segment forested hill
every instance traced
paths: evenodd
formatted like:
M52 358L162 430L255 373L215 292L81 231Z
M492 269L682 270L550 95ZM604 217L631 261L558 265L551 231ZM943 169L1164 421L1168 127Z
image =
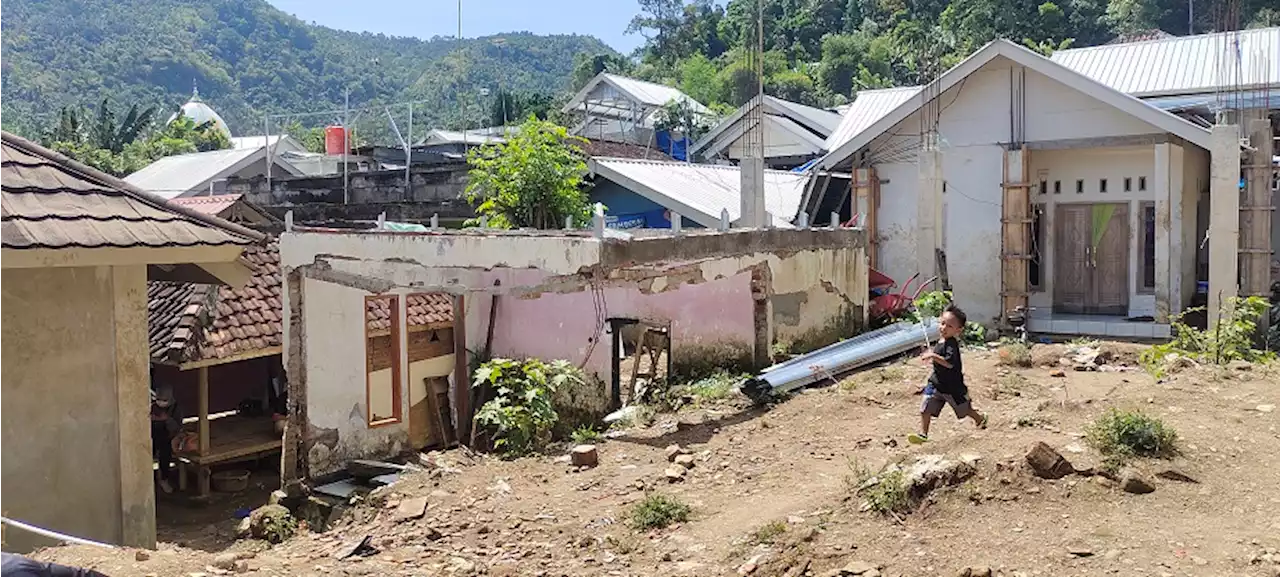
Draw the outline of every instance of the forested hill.
M415 124L433 126L455 124L462 113L455 98L460 93L475 101L466 116L479 118L487 114L476 96L482 89L556 93L568 89L576 55L613 54L612 50L591 35L540 36L518 33L461 41L450 38L424 40L340 31L309 24L278 10L263 0L5 0L0 6L3 52L2 91L4 128L35 137L56 121L58 108L68 104L95 107L106 96L115 106L160 105L162 110L174 109L188 99L195 81L202 98L211 103L238 134L256 133L263 124L262 114L341 108L347 88L353 106L413 99L439 104L415 109Z

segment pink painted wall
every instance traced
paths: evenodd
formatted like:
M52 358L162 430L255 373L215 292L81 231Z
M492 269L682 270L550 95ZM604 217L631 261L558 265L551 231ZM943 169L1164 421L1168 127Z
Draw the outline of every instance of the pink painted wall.
M737 342L750 346L754 338L753 302L750 287L750 272L733 276L696 284L685 284L664 292L644 294L637 288L608 288L603 291L603 310L597 314L594 292L590 291L559 294L546 292L537 298L527 299L506 296L500 297L494 333L494 352L495 356L534 357L545 359L565 359L578 364L591 353L586 369L605 382L610 382L611 337L599 326L605 318L619 317L672 322L672 351L678 351L681 346L700 343ZM484 302L483 322L487 323L488 302ZM601 340L592 348L593 339Z

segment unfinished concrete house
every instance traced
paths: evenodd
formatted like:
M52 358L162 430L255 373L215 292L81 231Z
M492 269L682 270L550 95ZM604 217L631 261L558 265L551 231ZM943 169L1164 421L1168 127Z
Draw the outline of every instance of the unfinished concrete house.
M998 324L1017 307L1032 307L1029 329L1035 332L1141 338L1168 337L1171 318L1201 299L1216 311L1218 298L1237 294L1236 258L1258 253L1258 275L1264 275L1269 252L1271 192L1261 184L1248 188L1250 210L1240 205L1241 141L1249 132L1236 127L1208 128L1007 41L997 39L926 86L885 93L886 106L839 131L835 147L820 162L800 209L821 219L839 206L850 207L870 236L871 265L894 279L939 274L942 254L955 296L974 321ZM828 185L827 174L854 174L849 188ZM1239 248L1246 221L1258 247ZM1270 185L1270 152L1262 152L1264 178ZM1200 259L1224 268L1217 275L1196 265ZM1251 139L1262 149L1270 148L1269 134Z
M574 401L601 414L630 394L621 377L641 363L625 356L624 336L639 324L654 335L676 371L684 363L738 363L742 367L767 365L773 344L804 352L858 332L864 321L868 287L863 232L852 229L736 230L679 235L630 236L623 233L504 231L403 233L294 228L280 236L282 264L286 276L287 354L291 399L297 402L289 430L306 432L286 440L286 475L319 476L339 469L350 459L390 456L411 445L410 432L431 427L440 406L449 402L452 418L438 425L465 441L471 430L468 355L484 352L494 357L564 359L582 367L599 384ZM413 305L424 294L437 310L450 302L451 331L431 329L417 357L412 336L415 323L432 324ZM373 306L387 319L387 338L375 343L367 323ZM436 406L415 412L411 407L419 396L429 394ZM451 393L437 397L441 382L452 382Z

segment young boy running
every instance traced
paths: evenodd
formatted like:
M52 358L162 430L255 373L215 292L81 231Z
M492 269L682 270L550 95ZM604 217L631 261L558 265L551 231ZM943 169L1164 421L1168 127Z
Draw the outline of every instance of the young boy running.
M933 371L926 386L921 407L921 430L908 436L909 443L919 444L927 441L932 418L939 416L944 405L950 405L958 419L970 417L979 428L985 429L989 418L972 407L964 380L963 368L958 337L962 334L967 320L965 312L950 304L939 317L941 340L931 351L926 351L921 357L922 362L932 365Z

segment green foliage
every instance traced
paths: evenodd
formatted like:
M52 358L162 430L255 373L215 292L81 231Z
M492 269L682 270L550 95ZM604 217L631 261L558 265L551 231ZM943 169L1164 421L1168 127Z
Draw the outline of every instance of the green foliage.
M586 424L575 429L570 436L574 444L591 444L600 442L604 440L604 436L597 430Z
M968 321L965 326L962 335L962 343L979 345L987 343L987 331L985 326L972 321Z
M673 524L687 522L692 512L692 508L673 497L662 494L655 493L648 495L631 509L629 513L630 525L633 529L643 531L665 528Z
M498 358L484 363L474 373L473 386L478 387L487 384L495 392L495 397L484 404L476 414L478 424L495 428L495 448L511 456L525 455L542 447L550 438L551 430L559 418L552 402L553 392L562 387L580 385L585 381L581 371L566 361L554 361L548 364L534 358L522 361Z
M504 143L474 148L467 155L472 167L465 197L475 207L478 215L488 217L489 226L497 228L519 228L558 229L564 227L565 217L572 217L576 226L585 226L589 221L589 203L581 185L587 171L583 155L575 145L584 139L569 135L565 128L531 116Z
M659 131L668 131L680 134L694 141L698 140L713 127L715 119L694 109L693 105L687 100L673 100L668 102L655 113L654 128Z
M750 542L754 544L763 545L769 545L773 544L786 533L787 529L786 522L776 520L765 524L753 531L750 537Z
M860 493L869 509L884 514L907 512L911 506L911 498L909 494L904 472L896 467L883 471L877 475L874 482L865 483Z
M536 36L525 32L459 40L449 37L426 40L337 30L307 23L260 0L11 0L3 3L3 120L5 129L35 137L56 120L61 107L98 103L104 98L166 110L188 100L195 80L204 99L223 116L234 134L259 134L263 127L263 113L300 113L341 109L347 89L352 107L416 100L432 103L415 109L414 127L479 127L488 115L489 97L481 97L481 89L552 93L568 90L577 54L622 58L598 39L583 35ZM391 132L384 119L370 120L388 138ZM319 123L330 119L314 115L305 121ZM370 128L367 136L378 139Z
M1103 455L1121 461L1135 456L1150 457L1169 457L1177 453L1177 433L1161 420L1138 411L1121 411L1113 408L1108 410L1085 429L1086 440Z
M228 138L209 123L198 124L183 115L156 129L152 129L154 108L139 111L138 105L132 105L120 121L116 122L116 116L108 101L104 100L100 105L94 122L86 124L87 111L65 106L59 113L59 121L46 134L46 140L52 149L109 174L121 177L136 171L165 156L229 148L231 144Z
M721 400L731 395L735 387L745 380L746 376L725 371L719 371L712 375L695 381L687 386L687 392L697 400L708 401Z
M936 318L940 316L947 306L953 301L951 291L927 291L916 298L913 304L920 318Z
M1258 334L1258 322L1267 318L1269 302L1261 297L1254 296L1245 298L1231 298L1224 304L1218 324L1202 331L1183 323L1183 319L1187 314L1204 311L1203 307L1186 310L1174 319L1171 326L1173 337L1170 342L1153 346L1140 354L1140 361L1144 368L1156 378L1161 378L1185 358L1196 362L1222 365L1234 360L1242 360L1252 362L1265 362L1275 358L1275 352L1256 348L1255 338Z
M1029 345L1020 342L1012 342L1002 345L997 351L998 363L1002 365L1025 368L1030 368L1033 364L1033 359Z

